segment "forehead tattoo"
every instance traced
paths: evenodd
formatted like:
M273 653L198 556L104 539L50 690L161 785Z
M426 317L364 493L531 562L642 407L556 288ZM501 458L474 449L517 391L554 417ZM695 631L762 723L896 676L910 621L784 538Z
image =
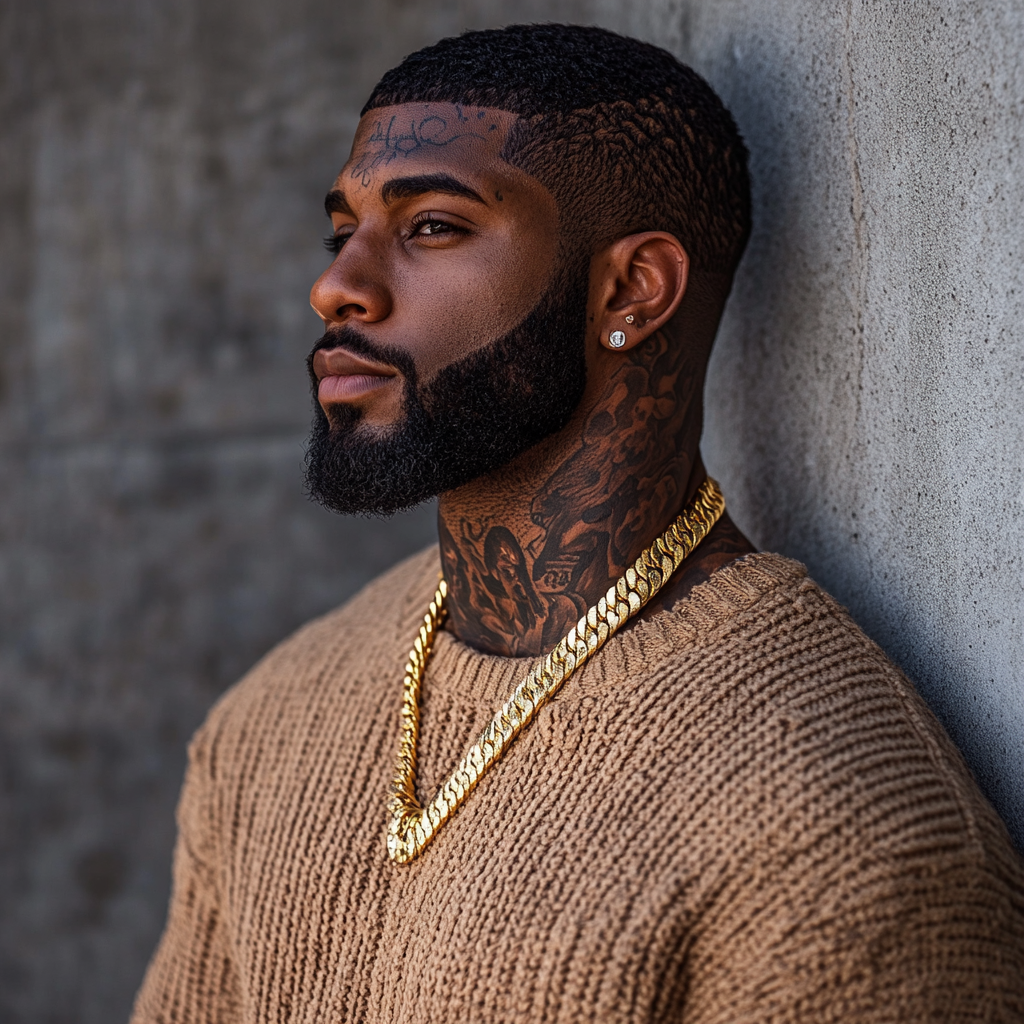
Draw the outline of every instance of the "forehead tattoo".
M369 187L374 171L379 167L386 166L399 157L407 158L420 151L431 147L443 148L460 139L469 138L484 140L500 127L497 119L489 110L479 110L467 114L461 105L456 104L454 119L433 113L415 114L396 114L376 120L371 134L354 160L349 175L352 180L359 180L361 187Z

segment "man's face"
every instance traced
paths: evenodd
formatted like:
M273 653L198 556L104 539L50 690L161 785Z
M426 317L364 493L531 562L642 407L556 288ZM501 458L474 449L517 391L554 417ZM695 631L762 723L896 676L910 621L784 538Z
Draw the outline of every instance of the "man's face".
M514 116L503 112L445 104L419 103L373 110L361 121L350 158L335 182L328 200L338 255L312 289L311 302L327 328L310 359L319 408L308 455L309 481L314 496L338 511L394 511L492 469L565 424L583 392L587 263L558 260L558 214L552 195L539 181L508 165L499 157Z

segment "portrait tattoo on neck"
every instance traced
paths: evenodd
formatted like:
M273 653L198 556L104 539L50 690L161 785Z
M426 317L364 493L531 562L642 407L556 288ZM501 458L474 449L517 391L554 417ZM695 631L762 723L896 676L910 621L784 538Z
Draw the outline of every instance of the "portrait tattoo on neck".
M531 498L528 527L517 535L503 522L464 515L451 519L442 512L439 529L442 561L451 592L451 629L464 641L480 649L511 654L532 655L551 648L682 508L696 455L691 427L700 422L699 389L703 374L687 357L686 348L659 332L623 358L570 450ZM523 502L514 478L509 479L508 507Z

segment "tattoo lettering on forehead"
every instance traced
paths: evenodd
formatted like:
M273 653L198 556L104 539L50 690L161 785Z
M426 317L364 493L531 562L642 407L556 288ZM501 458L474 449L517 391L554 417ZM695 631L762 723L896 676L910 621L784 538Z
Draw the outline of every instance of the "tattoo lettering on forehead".
M418 118L413 116L406 119L397 115L375 121L373 132L366 141L366 146L355 159L349 177L359 181L362 187L370 187L375 169L387 166L399 157L407 158L419 151L429 148L443 148L458 140L466 138L485 139L488 133L498 129L498 124L490 117L489 112L482 110L472 117L466 115L461 106L455 105L457 124L450 127L448 119L435 114Z

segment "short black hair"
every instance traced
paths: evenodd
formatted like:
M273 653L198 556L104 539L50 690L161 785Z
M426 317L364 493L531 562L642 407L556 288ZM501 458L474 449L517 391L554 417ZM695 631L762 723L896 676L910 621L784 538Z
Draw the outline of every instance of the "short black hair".
M664 229L676 235L689 254L694 270L733 273L750 233L750 193L746 149L733 118L706 81L664 49L601 28L556 24L534 24L468 32L415 52L381 78L362 111L414 102L447 102L500 109L519 115L502 155L510 163L540 179L554 194L563 222L581 226L587 237L579 241L596 248L628 233Z

